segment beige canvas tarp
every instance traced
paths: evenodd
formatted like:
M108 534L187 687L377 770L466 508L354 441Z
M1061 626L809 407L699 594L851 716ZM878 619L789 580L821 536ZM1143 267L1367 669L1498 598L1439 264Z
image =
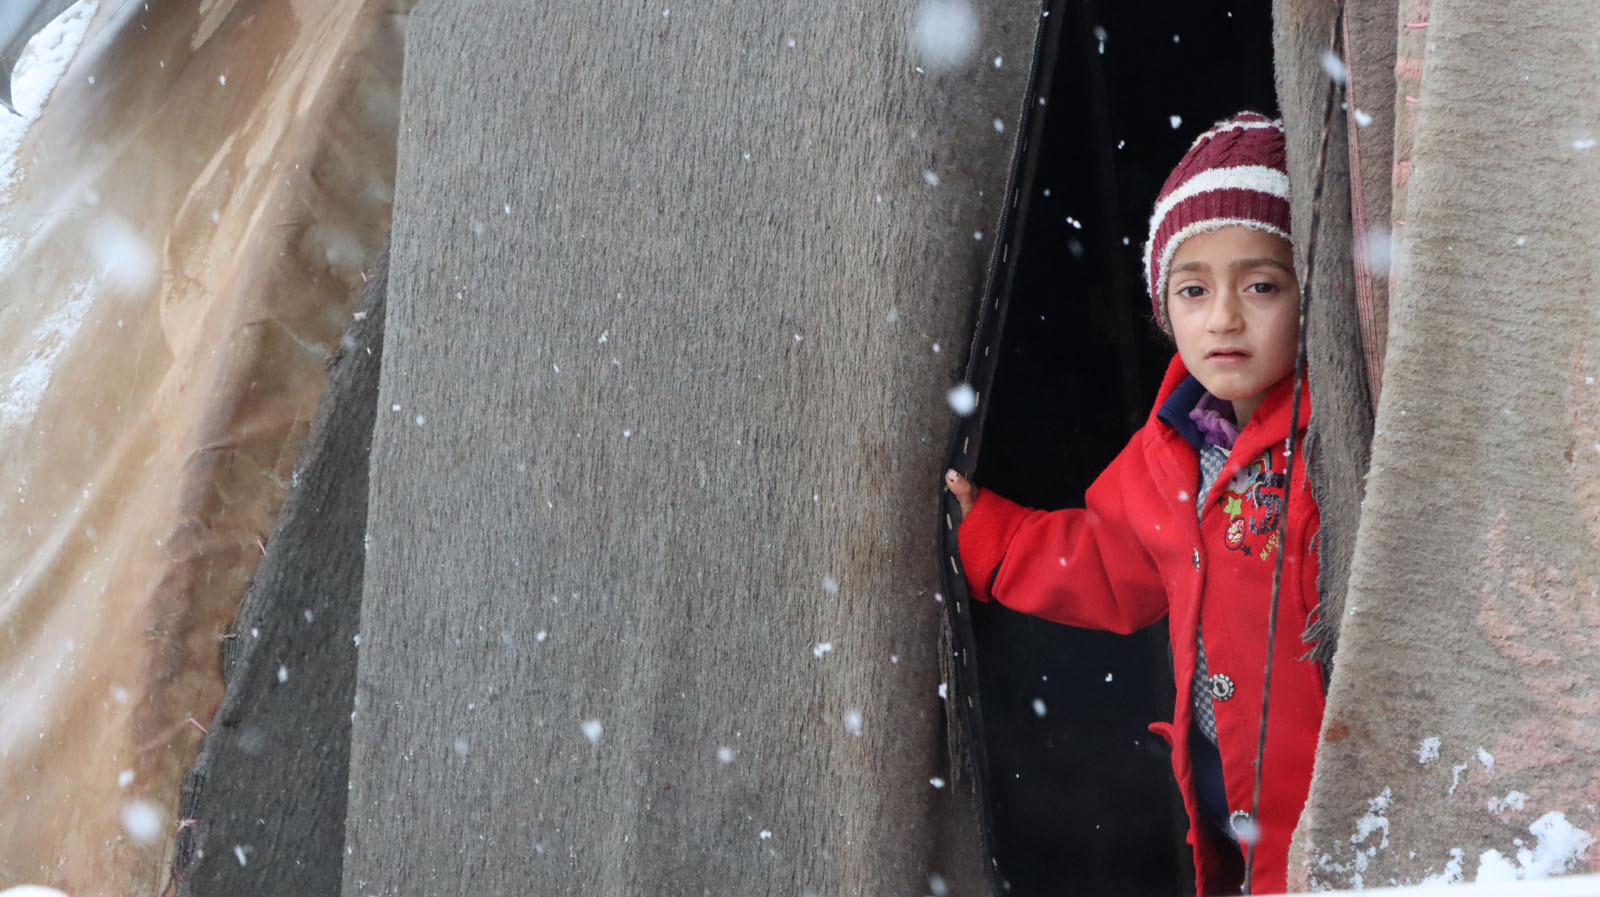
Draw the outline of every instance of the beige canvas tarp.
M0 313L0 629L0 884L52 884L76 896L157 894L170 884L169 859L178 832L177 789L221 696L219 645L267 538L324 381L324 362L349 321L351 304L388 226L404 3L240 0L101 2L67 12L90 17L74 58L17 152L5 208Z

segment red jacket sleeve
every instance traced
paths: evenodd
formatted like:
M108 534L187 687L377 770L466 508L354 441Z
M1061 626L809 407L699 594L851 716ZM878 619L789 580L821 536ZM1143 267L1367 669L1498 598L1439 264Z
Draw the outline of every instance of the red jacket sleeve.
M1045 511L1028 509L987 490L982 490L958 531L959 550L970 594L981 601L995 600L1017 611L1073 626L1128 633L1155 623L1167 614L1168 600L1158 567L1130 525L1129 496L1139 494L1152 500L1154 488L1144 466L1141 443L1137 436L1086 492L1086 508Z

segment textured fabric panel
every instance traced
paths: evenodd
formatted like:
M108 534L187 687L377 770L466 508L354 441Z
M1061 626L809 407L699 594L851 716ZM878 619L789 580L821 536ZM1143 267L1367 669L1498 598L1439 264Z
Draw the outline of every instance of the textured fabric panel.
M409 29L384 365L374 438L344 894L922 894L935 873L959 894L979 890L966 794L929 783L947 777L939 686L936 519L948 405L983 271L1004 193L1012 142L988 124L1017 114L1039 9L1029 4L982 4L975 53L953 72L932 72L909 46L912 0L864 8L807 3L634 6L477 0L424 6Z
M1389 290L1392 296L1405 270L1405 248L1410 177L1413 167L1417 118L1423 90L1422 76L1424 60L1431 38L1428 28L1430 0L1398 0L1398 20L1395 24L1394 91L1392 111L1394 126L1393 164L1391 180L1391 260Z
M337 356L275 527L223 647L227 690L195 765L184 781L181 816L192 821L180 831L178 890L180 897L270 897L337 894L341 882L351 714L354 689L367 501L367 457L376 407L388 259L384 253L375 265Z
M1346 103L1353 236L1352 252L1362 350L1371 403L1375 407L1381 388L1382 363L1386 344L1392 221L1391 208L1395 120L1392 98L1396 82L1394 69L1397 0L1346 0L1344 7L1344 60L1347 72Z
M1274 7L1276 78L1287 138L1287 158L1291 183L1294 240L1302 287L1312 290L1307 325L1309 387L1313 410L1307 453L1321 518L1319 588L1322 604L1319 625L1308 625L1307 636L1319 660L1328 661L1335 645L1353 541L1360 517L1371 430L1371 416L1353 274L1348 139L1339 87L1325 70L1323 59L1332 49L1340 7L1317 0L1276 0ZM1319 180L1322 188L1319 208L1312 209ZM1331 117L1327 115L1330 91L1334 93Z
M1402 234L1403 263L1391 298L1389 344L1366 500L1300 855L1301 883L1318 887L1410 883L1431 875L1461 878L1521 865L1516 846L1555 845L1531 826L1551 812L1590 834L1600 830L1596 768L1600 763L1600 626L1600 385L1600 245L1593 210L1600 206L1600 95L1592 87L1600 62L1600 27L1588 9L1560 3L1503 4L1433 0L1429 10Z

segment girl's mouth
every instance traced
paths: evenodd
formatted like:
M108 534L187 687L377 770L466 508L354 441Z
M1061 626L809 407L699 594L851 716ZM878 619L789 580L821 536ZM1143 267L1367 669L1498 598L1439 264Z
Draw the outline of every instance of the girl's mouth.
M1246 361L1251 355L1244 350L1233 348L1224 348L1211 351L1206 359L1221 363L1234 363Z

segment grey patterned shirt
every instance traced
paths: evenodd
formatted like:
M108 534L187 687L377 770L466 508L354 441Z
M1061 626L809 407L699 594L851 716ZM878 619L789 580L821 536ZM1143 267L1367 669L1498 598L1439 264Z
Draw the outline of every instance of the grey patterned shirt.
M1218 743L1211 682L1208 674L1203 640L1197 629L1196 638L1196 665L1191 687L1191 701L1193 706L1195 724L1213 745ZM1200 476L1196 498L1196 509L1197 517L1203 516L1207 496L1229 458L1230 450L1219 446L1206 443L1200 451Z

